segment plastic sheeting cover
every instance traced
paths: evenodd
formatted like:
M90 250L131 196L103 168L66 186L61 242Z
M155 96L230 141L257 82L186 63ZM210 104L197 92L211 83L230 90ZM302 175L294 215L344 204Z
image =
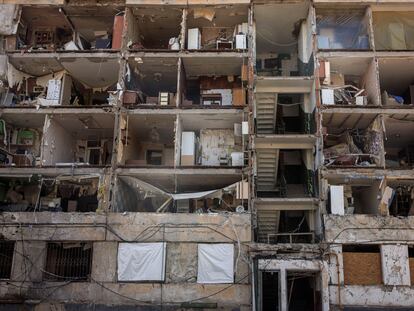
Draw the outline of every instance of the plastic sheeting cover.
M373 12L373 25L375 46L376 50L414 50L414 12Z
M118 281L163 281L165 277L165 265L166 243L120 243L118 250Z
M351 10L344 12L340 12L340 13L327 10L327 11L322 10L317 13L317 23L318 45L318 49L370 49L369 40L364 12L359 10L355 11Z
M234 283L234 244L198 244L198 272L197 283L208 283L212 284L217 283Z

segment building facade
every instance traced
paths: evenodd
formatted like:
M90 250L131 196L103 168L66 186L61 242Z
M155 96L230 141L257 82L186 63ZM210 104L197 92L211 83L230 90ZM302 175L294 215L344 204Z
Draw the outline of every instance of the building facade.
M409 1L265 1L235 0L231 1L83 0L0 0L0 137L0 310L175 310L194 309L299 311L304 310L412 310L414 303L413 199L414 130L414 4Z

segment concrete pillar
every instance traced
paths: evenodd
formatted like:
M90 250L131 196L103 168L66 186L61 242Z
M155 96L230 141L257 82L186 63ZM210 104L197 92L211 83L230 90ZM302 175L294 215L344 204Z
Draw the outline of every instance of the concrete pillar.
M93 245L92 270L91 275L93 280L100 282L116 282L117 278L117 262L118 242L110 241L111 242L104 241L106 242L94 242Z
M43 277L43 272L41 270L45 268L46 256L46 242L38 241L27 241L29 242L16 241L14 253L12 270L11 275L11 281L27 281L38 282L42 281Z
M287 287L287 276L286 271L285 269L281 269L280 272L280 310L283 311L288 311L287 298L288 300ZM278 293L275 294L278 295Z

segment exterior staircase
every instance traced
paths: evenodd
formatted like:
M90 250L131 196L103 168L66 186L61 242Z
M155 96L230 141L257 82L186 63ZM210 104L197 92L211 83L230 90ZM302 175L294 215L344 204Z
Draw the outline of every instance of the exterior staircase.
M275 132L276 119L277 105L277 93L256 93L256 129L258 135L265 134L274 134Z

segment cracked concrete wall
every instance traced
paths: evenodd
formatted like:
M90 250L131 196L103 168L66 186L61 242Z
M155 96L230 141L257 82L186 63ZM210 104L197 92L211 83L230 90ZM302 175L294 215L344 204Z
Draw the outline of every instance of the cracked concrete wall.
M380 241L395 242L395 244L399 242L414 241L414 217L407 217L403 218L399 217L385 217L370 215L348 215L344 217L343 216L329 215L324 215L325 237L327 242L337 243L341 244L346 243L366 243L366 241Z
M162 303L179 305L185 301L202 298L199 302L215 302L222 310L234 310L238 308L249 310L251 302L251 288L249 275L250 271L248 263L248 247L242 244L250 240L250 216L242 214L222 215L172 214L137 213L120 214L112 213L104 215L93 213L63 213L42 212L38 213L3 213L0 218L0 237L16 241L16 249L11 280L0 282L0 299L46 300L52 303L68 302L81 304L86 303L109 305L145 305L149 302L155 304ZM117 267L118 245L121 240L132 242L142 242L167 241L166 266L166 281L162 283L117 282ZM91 272L91 280L87 282L53 282L44 280L42 270L45 266L47 241L93 241L93 250ZM235 248L234 254L236 283L230 287L226 284L197 284L198 259L197 254L198 243L232 243ZM237 236L240 238L240 253L238 249ZM158 228L160 223L171 227Z
M408 256L408 249L407 245L381 245L381 257L382 267L383 283L386 285L391 285L402 286L400 285L411 286L410 274L410 270Z

